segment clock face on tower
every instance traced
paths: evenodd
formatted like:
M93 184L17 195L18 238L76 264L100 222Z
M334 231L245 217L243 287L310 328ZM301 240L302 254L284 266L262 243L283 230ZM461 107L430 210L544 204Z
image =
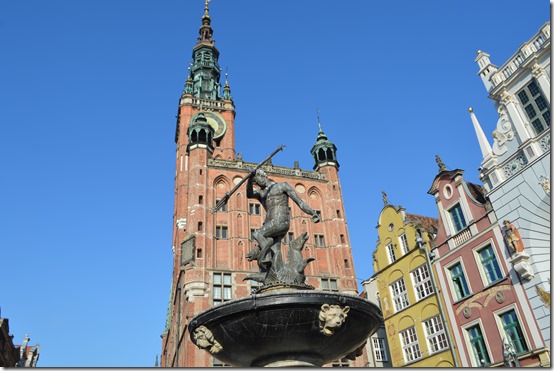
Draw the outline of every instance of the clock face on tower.
M224 135L226 131L226 123L224 119L216 113L208 111L203 111L208 123L214 130L214 139L218 139ZM198 113L192 117L191 122L194 122L198 114Z

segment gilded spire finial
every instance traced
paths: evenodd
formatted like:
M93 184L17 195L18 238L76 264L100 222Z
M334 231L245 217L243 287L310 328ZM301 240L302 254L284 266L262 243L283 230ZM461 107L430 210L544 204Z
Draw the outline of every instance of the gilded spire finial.
M212 0L205 0L205 15L208 16L209 16L209 2Z
M318 123L319 131L322 132L322 129L320 121L320 114L319 109L316 109L317 115L317 119Z
M444 171L446 170L446 166L445 165L442 161L439 155L437 153L436 157L436 161L439 167L439 173L440 171Z

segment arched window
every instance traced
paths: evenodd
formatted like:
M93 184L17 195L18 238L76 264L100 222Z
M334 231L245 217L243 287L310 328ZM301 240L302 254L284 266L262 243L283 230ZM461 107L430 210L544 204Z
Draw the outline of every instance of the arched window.
M325 151L322 149L321 148L318 152L318 156L320 161L325 160Z
M203 129L201 129L199 133L199 141L203 143L206 143L207 141L206 135L206 131Z

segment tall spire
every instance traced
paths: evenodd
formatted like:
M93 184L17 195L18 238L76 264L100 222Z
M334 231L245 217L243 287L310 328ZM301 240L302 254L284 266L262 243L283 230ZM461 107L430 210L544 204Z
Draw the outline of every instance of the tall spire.
M209 13L209 4L210 0L205 0L205 5L204 14L202 18L202 25L199 32L200 36L197 44L206 43L213 45L215 41L212 39L213 31L211 27L211 19Z
M474 127L482 154L484 159L486 159L492 155L492 149L479 123L471 107L468 109Z
M222 100L220 93L221 86L219 81L221 72L218 62L219 52L214 45L213 34L213 30L211 26L211 18L209 14L209 0L205 0L205 4L204 13L202 17L202 24L199 31L199 35L197 43L193 50L192 56L193 62L190 75L192 80L192 95L197 98L211 100Z
M225 83L223 91L223 99L226 100L232 100L231 91L228 81L228 73L226 68L225 79Z

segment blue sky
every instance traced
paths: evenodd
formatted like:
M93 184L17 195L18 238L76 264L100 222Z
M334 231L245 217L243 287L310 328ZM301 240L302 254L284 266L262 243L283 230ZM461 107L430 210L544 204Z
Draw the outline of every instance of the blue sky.
M172 269L171 237L173 200L175 114L203 13L203 0L128 1L4 0L0 4L0 160L4 176L0 188L0 245L3 283L0 287L1 317L7 317L18 344L28 332L32 342L41 344L40 367L152 366L161 347ZM377 238L375 227L382 207L381 190L386 190L390 203L403 205L407 212L437 217L435 202L427 192L438 170L434 155L439 154L447 167L465 169L465 179L477 183L481 156L468 111L471 105L490 141L498 116L477 73L476 50L489 52L492 62L500 66L551 17L548 1L480 0L456 1L295 1L213 0L209 7L222 68L227 68L236 110L236 145L246 161L259 162L280 143L288 147L273 159L273 164L292 167L296 159L304 170L314 166L309 152L318 132L317 109L324 132L337 145L343 194L356 271L360 282L373 274L371 258Z

